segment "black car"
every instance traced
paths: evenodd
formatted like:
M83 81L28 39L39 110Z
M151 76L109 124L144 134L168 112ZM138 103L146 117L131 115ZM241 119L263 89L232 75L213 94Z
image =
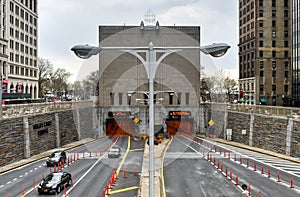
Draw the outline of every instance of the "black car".
M52 166L57 165L61 162L64 162L65 163L67 158L66 157L66 153L63 151L56 151L52 153L48 158L46 162L47 166Z
M51 173L45 177L42 181L37 187L37 189L38 193L42 194L43 193L60 193L64 188L64 186L68 186L72 185L72 177L70 173L66 172L54 172L56 173Z
M113 147L109 150L108 154L108 158L119 158L121 154L121 151L119 147Z

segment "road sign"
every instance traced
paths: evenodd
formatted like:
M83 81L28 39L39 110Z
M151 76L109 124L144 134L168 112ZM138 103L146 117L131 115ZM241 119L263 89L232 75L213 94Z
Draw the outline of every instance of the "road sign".
M137 124L139 121L139 120L136 116L136 119L135 117L133 121Z
M209 126L213 126L214 125L214 121L212 120L211 120L208 122Z

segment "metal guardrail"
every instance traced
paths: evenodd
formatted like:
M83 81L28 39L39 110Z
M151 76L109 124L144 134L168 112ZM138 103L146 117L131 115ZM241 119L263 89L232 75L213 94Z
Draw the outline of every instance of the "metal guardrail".
M37 103L21 104L3 105L2 108L2 119L6 119L9 118L36 114L53 112L61 110L74 109L84 108L93 107L94 105L94 101L92 100L85 100L83 101L73 101L53 102Z
M271 106L263 105L259 105L239 104L219 103L206 103L210 105L211 105L212 108L219 109L242 112L249 113L260 114L264 115L281 116L287 117L300 118L300 108L292 107Z
M2 119L10 118L15 117L43 113L47 113L61 110L72 109L86 108L91 107L95 107L95 102L92 100L86 100L82 101L67 101L59 102L37 103L24 104L2 105ZM277 116L300 118L300 108L292 107L269 106L265 105L256 105L240 104L220 103L216 103L206 102L201 105L209 105L211 110L212 109L225 110L249 113Z

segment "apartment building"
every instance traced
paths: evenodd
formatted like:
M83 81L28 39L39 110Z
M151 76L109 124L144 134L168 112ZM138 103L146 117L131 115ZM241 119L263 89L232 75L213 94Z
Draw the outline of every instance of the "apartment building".
M291 16L290 11L290 0L271 0L267 1L263 0L239 0L239 83L241 92L243 92L242 99L250 101L249 103L260 104L287 106L291 104L291 78L292 80L291 71L291 29L290 20Z
M0 27L1 31L0 40L0 65L2 68L2 75L3 93L23 93L30 94L32 98L38 98L38 67L37 63L38 55L38 17L37 0L0 0L1 7L0 10L1 23Z
M300 8L300 4L299 0L292 0L292 51L292 101L292 105L296 107L300 107L300 49L299 51L300 43L300 34L299 36L300 28Z

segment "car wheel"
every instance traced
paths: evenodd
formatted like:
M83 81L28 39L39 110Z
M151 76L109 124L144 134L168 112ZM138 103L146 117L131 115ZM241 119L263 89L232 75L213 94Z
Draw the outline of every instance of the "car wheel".
M58 194L59 193L61 192L61 187L59 186L58 185L56 190Z

